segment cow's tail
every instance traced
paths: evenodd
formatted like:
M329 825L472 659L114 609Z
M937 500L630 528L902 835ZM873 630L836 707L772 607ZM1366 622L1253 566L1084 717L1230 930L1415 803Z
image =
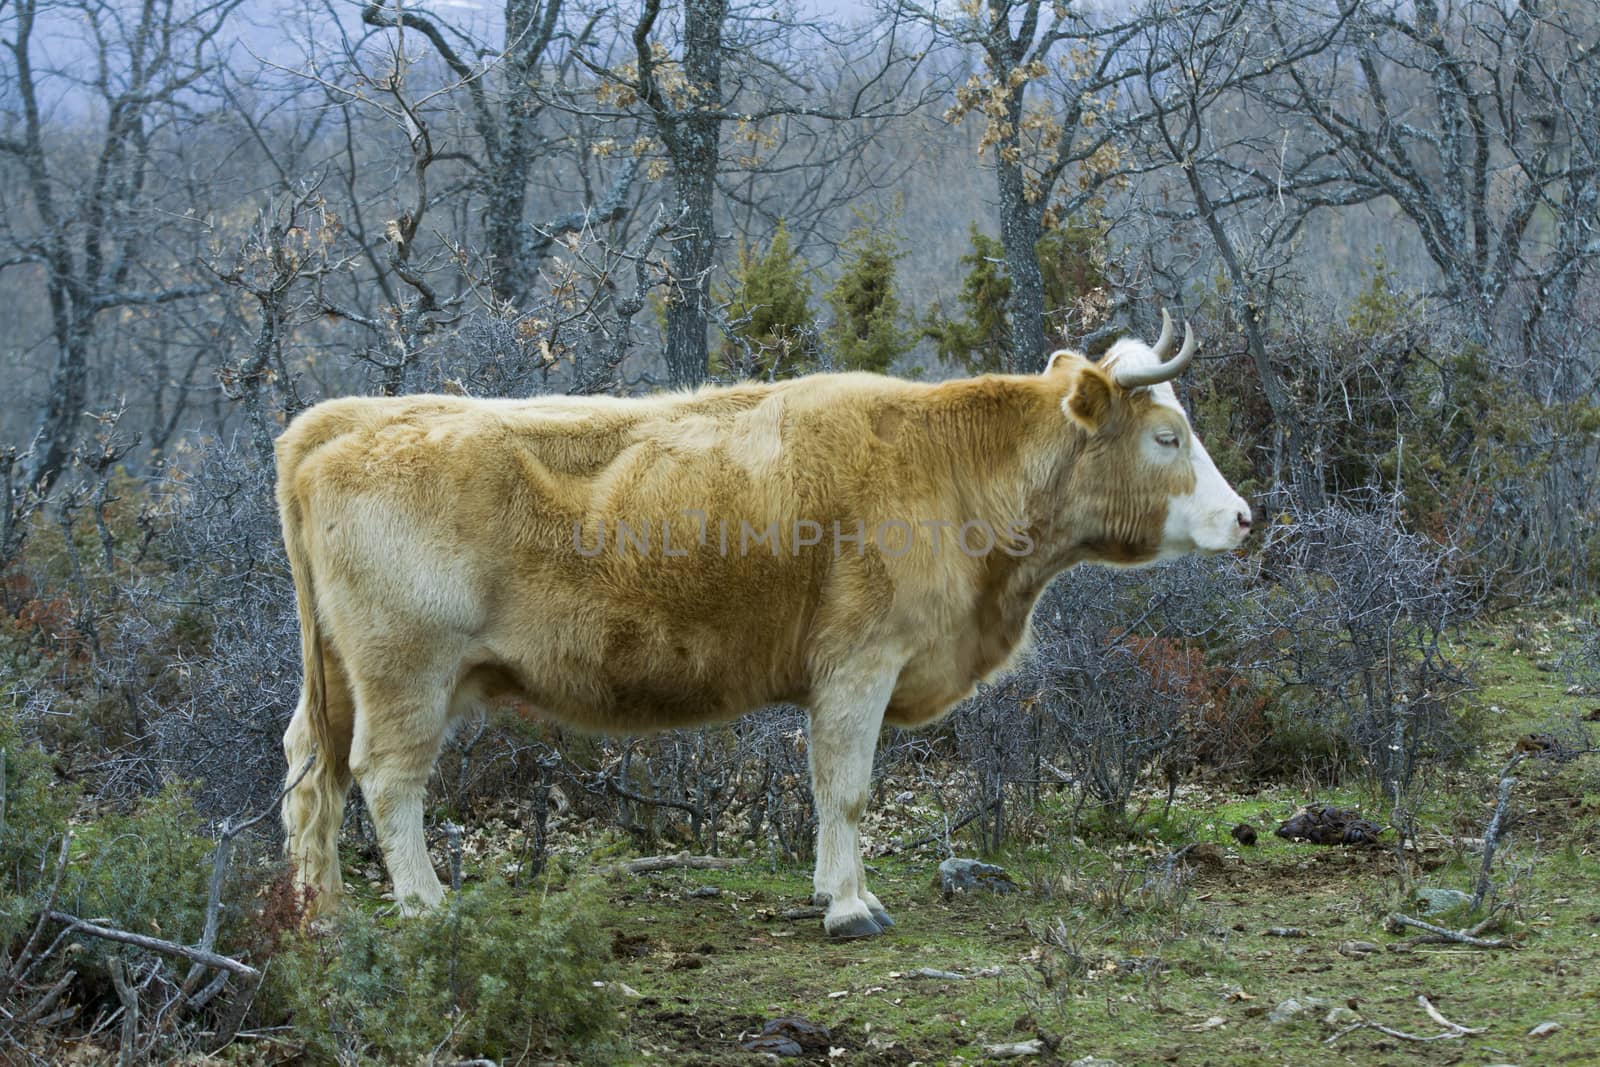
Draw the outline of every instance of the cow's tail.
M302 649L303 683L300 701L282 740L289 769L281 807L287 856L294 870L296 885L304 894L310 916L334 907L342 890L337 841L350 781L348 729L335 729L330 717L328 654L318 622L315 585L316 578L305 540L305 507L297 491L295 473L307 450L294 426L277 443L277 496L284 539L295 587Z

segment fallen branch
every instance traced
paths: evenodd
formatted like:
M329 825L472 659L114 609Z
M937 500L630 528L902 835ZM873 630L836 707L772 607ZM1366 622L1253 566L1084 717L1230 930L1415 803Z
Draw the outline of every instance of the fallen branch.
M675 869L714 870L729 869L740 865L745 861L741 858L692 855L685 851L676 854L644 857L623 863L614 869L637 875Z
M40 997L18 1017L18 1021L24 1025L35 1023L50 1013L61 996L77 978L78 974L77 970L68 970Z
M59 911L52 910L45 913L49 920L66 925L69 930L108 940L129 944L159 953L176 956L253 979L259 978L261 972L245 963L205 950L93 923Z
M138 1050L138 1037L140 1014L137 988L128 981L122 960L112 956L108 961L108 970L117 996L123 1008L123 1015L119 1046L118 1067L132 1067Z
M53 953L53 945L42 955L35 956L34 952L47 922L46 913L56 902L63 876L69 860L69 851L72 837L70 829L63 834L50 889L45 898L45 905L38 918L31 934L12 964L6 977L10 986L18 986L25 982L36 965Z
M1363 1029L1370 1029L1397 1039L1420 1043L1429 1043L1487 1032L1487 1027L1467 1027L1447 1019L1433 1006L1426 996L1419 995L1417 999L1419 1004L1432 1020L1446 1028L1444 1032L1433 1035L1416 1035L1379 1024L1365 1019L1342 1029L1324 1040L1324 1045L1330 1045L1350 1034Z
M893 856L901 852L939 841L948 842L950 835L964 827L979 817L981 810L972 810L952 824L947 822L943 828L929 833L915 839L891 843L882 847L875 855L879 857Z
M1501 772L1496 806L1485 832L1479 878L1472 900L1472 909L1476 910L1483 902L1491 887L1491 867L1508 810L1511 790L1517 780L1509 776L1511 772L1528 754L1520 751L1515 755Z
M201 938L197 947L200 951L209 952L214 948L219 926L223 887L229 864L232 843L240 834L256 825L269 815L277 812L282 801L304 779L316 760L317 754L314 750L303 762L298 772L285 786L271 804L244 822L234 825L227 818L223 821L213 856L213 863ZM195 963L180 986L183 997L196 1009L221 990L215 982L196 993L206 969L205 964Z
M1399 913L1391 913L1389 920L1390 925L1416 928L1425 931L1431 937L1414 939L1413 944L1430 943L1457 943L1479 948L1498 949L1508 949L1518 947L1514 941L1502 938L1484 939L1469 931L1454 931ZM1483 928L1481 923L1474 931Z
M791 922L812 920L824 918L826 914L826 908L814 906L801 906L777 913L772 917L778 920Z

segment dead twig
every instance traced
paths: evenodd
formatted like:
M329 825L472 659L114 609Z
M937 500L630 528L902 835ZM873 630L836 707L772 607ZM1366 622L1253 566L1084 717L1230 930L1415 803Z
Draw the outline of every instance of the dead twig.
M1447 942L1463 944L1478 948L1497 949L1509 949L1517 947L1517 943L1507 938L1485 939L1470 931L1454 931L1399 913L1392 913L1389 917L1389 925L1415 928L1425 931L1431 937L1413 939L1411 943L1415 944ZM1483 929L1481 925L1475 929Z
M138 991L127 978L123 961L113 956L108 961L107 966L115 991L123 1009L118 1060L118 1067L131 1067L137 1055L140 1017Z
M1364 1029L1370 1029L1397 1039L1420 1043L1428 1043L1453 1039L1486 1032L1487 1027L1467 1027L1447 1019L1434 1007L1426 996L1419 995L1416 1000L1432 1020L1445 1028L1444 1032L1432 1035L1416 1035L1364 1019L1342 1029L1325 1039L1322 1043L1329 1045L1352 1033Z
M74 970L68 970L41 996L34 1001L17 1019L23 1025L32 1024L45 1017L52 1009L60 997L77 978L78 972Z
M223 821L215 851L201 938L197 948L208 953L214 949L222 904L222 892L230 859L231 846L238 836L278 810L283 799L298 786L314 764L317 754L314 750L303 762L299 770L281 791L272 803L247 820L234 827L229 819ZM197 1008L220 992L221 985L214 981L196 995L196 990L208 966L197 961L185 977L181 987L182 995L190 1005Z
M944 827L917 838L888 844L875 854L879 857L886 857L936 842L945 842L947 851L951 851L948 844L950 835L968 825L983 813L979 810L972 810L952 824L947 821Z
M1491 887L1491 867L1509 808L1510 794L1516 780L1509 774L1526 756L1527 752L1519 752L1513 757L1502 771L1500 777L1497 803L1485 832L1480 873L1472 901L1472 907L1475 911L1483 902Z
M104 939L133 945L163 954L176 956L252 979L259 979L261 972L245 963L209 951L110 927L84 920L66 913L50 910L45 913L48 920L66 925L72 931Z
M714 870L728 869L741 865L744 861L738 858L692 855L685 851L676 854L642 857L619 865L616 870L637 875L675 869Z
M72 832L68 830L63 835L56 859L56 866L49 891L45 899L45 904L28 939L17 956L7 977L12 987L18 986L26 980L38 962L48 957L53 952L54 944L41 955L35 956L34 952L47 921L46 914L55 904L68 861Z
M776 920L792 922L820 919L826 916L826 908L814 906L804 906L784 910L773 915Z

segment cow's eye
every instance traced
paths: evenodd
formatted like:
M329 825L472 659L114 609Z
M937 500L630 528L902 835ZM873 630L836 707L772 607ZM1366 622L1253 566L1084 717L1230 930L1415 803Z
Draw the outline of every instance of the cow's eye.
M1177 448L1179 445L1179 437L1174 431L1168 430L1161 430L1156 433L1156 440L1159 445L1169 448Z

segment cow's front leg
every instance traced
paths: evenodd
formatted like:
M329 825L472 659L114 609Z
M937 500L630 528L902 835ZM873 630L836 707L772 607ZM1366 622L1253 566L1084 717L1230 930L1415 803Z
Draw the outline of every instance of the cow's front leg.
M866 889L858 826L869 796L873 755L884 713L894 682L894 672L880 671L837 677L812 700L809 757L818 827L813 899L828 909L823 922L829 936L851 938L877 935L894 924L876 897Z

